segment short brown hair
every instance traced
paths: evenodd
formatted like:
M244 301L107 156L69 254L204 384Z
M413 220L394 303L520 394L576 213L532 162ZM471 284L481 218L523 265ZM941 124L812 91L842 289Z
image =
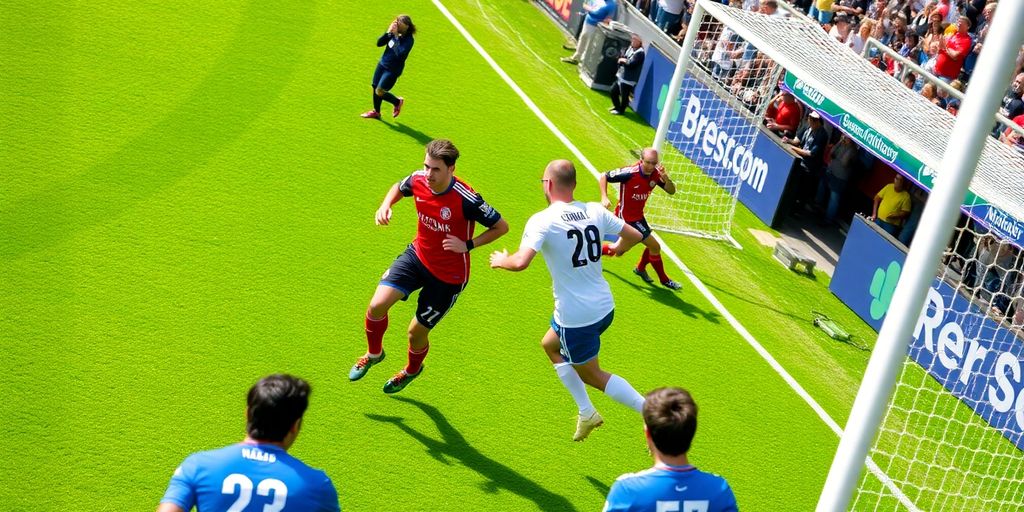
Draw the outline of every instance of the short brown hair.
M442 139L435 139L426 145L426 153L431 157L441 159L449 167L454 166L461 153L450 140Z
M646 427L652 441L659 452L672 456L682 455L689 451L697 428L697 406L689 392L684 389L676 387L669 387L655 389L647 394L642 412Z

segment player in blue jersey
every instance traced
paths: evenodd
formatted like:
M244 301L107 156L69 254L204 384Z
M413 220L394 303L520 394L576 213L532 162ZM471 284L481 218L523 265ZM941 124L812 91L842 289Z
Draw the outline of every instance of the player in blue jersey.
M666 511L696 511L705 512L738 511L735 496L725 479L717 475L700 471L690 464L687 457L697 426L697 406L688 392L679 388L659 388L647 393L643 409L647 445L655 460L654 467L645 471L623 475L612 485L603 510L607 512L618 511Z
M404 71L405 63L414 44L414 35L417 29L408 15L399 15L389 26L386 32L377 39L377 47L384 47L384 51L374 73L371 84L373 88L373 109L362 114L362 118L380 119L380 112L382 101L387 101L394 105L393 117L398 117L404 104L404 99L394 95L391 91L398 79Z
M311 468L287 453L298 435L311 390L307 382L294 376L277 374L264 377L249 390L247 400L247 436L243 442L215 450L196 453L188 457L175 471L157 512L189 512L194 506L199 511L291 512L296 511L325 512L340 511L336 489L329 477L322 471Z

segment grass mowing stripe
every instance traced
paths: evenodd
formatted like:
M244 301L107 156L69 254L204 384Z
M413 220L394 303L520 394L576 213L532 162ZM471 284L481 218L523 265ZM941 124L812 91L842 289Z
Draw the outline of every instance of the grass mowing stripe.
M668 256L714 307L718 310L734 329L805 402L836 435L841 437L842 431L838 424L816 401L749 332L725 307L668 246L657 233L652 234ZM566 137L487 52L443 4L440 0L432 0L434 4L490 66L523 101L527 106L573 154L591 174L596 180L601 174L567 136ZM889 477L882 472L874 462L869 459L866 462L870 471L874 474L911 510L918 510Z

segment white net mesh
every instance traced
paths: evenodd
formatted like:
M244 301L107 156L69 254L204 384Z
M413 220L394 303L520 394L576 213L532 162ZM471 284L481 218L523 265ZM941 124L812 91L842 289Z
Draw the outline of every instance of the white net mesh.
M892 398L870 456L893 485L885 486L876 474L864 474L851 508L855 510L905 510L891 490L899 488L919 510L1021 510L1024 506L1024 438L1024 394L1018 395L1021 377L1020 358L1024 335L1024 260L1019 249L973 225L965 216L954 234L933 287Z
M851 506L855 510L1024 510L1024 308L1022 259L1018 249L965 219L956 233L922 315L892 398ZM955 119L828 36L819 26L797 17L784 18L764 16L702 1L708 12L821 95L821 99L858 118L857 128L870 141L896 145L921 163L916 179L930 187L943 168L941 163ZM986 202L1015 218L1024 220L1024 156L994 139L988 139L979 160L967 206Z
M647 218L653 226L667 231L720 239L729 238L738 193L743 181L758 190L764 185L768 165L753 156L752 150L758 131L757 126L768 104L780 71L777 65L723 24L706 15L703 20L691 20L698 34L676 104L663 109L662 116L672 116L662 151L662 163L678 187L676 195L654 194L647 205Z

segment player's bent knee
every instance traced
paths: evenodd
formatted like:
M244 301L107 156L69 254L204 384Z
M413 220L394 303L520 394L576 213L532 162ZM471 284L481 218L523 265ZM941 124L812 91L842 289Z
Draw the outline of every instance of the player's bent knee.
M375 90L375 94L379 97L381 97L385 95L387 91L384 91L386 90L380 88L376 88Z

